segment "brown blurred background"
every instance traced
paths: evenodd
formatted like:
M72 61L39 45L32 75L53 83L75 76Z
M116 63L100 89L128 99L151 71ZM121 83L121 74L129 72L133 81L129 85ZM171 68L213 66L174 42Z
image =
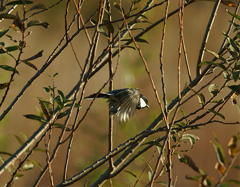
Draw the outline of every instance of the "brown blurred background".
M58 71L59 75L55 79L55 85L66 93L71 89L78 79L80 74L80 69L69 46L55 61L33 84L4 120L0 122L0 151L15 152L19 145L14 136L23 134L30 136L38 127L38 123L24 118L24 114L39 112L38 98L48 98L42 87L53 84L50 76ZM146 128L155 118L160 111L142 62L137 52L131 49L126 49L121 53L119 66L114 81L114 88L135 87L139 88L149 99L150 108L139 111L125 124L114 123L114 147ZM74 141L70 160L69 177L106 154L108 144L107 140L108 124L107 105L103 100L98 100L94 104L87 118L77 131ZM37 28L32 28L33 33L27 40L27 47L23 55L27 57L43 49L44 57L33 62L37 67L41 67L44 62L64 33L64 3L35 18L49 22L49 29ZM224 126L216 124L211 124L206 127L191 132L201 138L188 153L203 170L217 179L219 175L214 168L216 158L211 141L217 136L226 151L227 143L232 135L240 131L238 126ZM198 1L184 9L184 36L192 74L195 75L195 68L202 39L214 2L206 1ZM167 25L164 58L165 76L167 92L167 98L169 102L177 95L177 64L179 35L178 14L169 18ZM162 24L143 36L150 44L141 44L141 48L150 68L158 90L161 96L159 69L159 55L162 30ZM206 48L217 52L223 39L223 33L227 30L230 18L225 9L234 9L220 4L220 9ZM173 164L176 186L187 187L197 186L197 183L185 179L185 175L196 175L193 171L178 161L176 154ZM20 75L16 77L7 100L1 110L9 104L29 78L35 73L32 69L25 66L19 66ZM97 91L108 78L108 70L105 66L90 82L87 87L86 95ZM84 34L82 33L72 42L80 60L84 62L89 48ZM139 175L146 164L152 157L155 148L144 154L133 163L127 169ZM39 167L24 173L24 177L16 181L14 186L30 186L39 172ZM123 171L121 174L113 179L114 186L132 186L136 178ZM57 159L53 162L54 180L56 184L60 181L63 168L61 156L65 150L61 150L58 154ZM86 1L82 9L82 13L85 20L96 11L98 0ZM233 121L239 120L239 111L230 104L224 108L226 120ZM164 8L158 8L146 14L151 23L164 16ZM73 186L82 186L87 182L91 183L105 169L106 164L96 172ZM198 102L196 97L181 108L186 113L198 107ZM33 158L41 162L45 161L46 157L45 153L35 152ZM186 69L184 66L181 73L182 88L187 82ZM49 186L48 174L46 174L40 186ZM6 56L0 55L1 63L12 64ZM232 170L230 176L240 177L239 170ZM170 11L178 7L177 2L171 1ZM99 44L103 49L106 45L106 39L102 38ZM0 81L8 80L10 74L3 74ZM38 0L47 6L55 1ZM120 16L116 9L113 9L113 19ZM84 101L83 106L83 112L90 101ZM147 174L143 174L143 181L147 181ZM5 181L10 176L6 175L0 181ZM206 55L205 59L210 59L211 55ZM69 11L74 11L72 4ZM144 186L141 182L137 186ZM39 147L44 147L43 142ZM126 1L125 7L129 6ZM104 186L108 186L107 182Z

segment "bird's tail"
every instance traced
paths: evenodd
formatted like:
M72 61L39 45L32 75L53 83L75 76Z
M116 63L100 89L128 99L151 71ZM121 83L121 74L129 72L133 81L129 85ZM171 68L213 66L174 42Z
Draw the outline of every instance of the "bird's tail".
M105 93L94 93L96 94L92 94L86 97L85 98L85 99L96 98L109 98L110 95Z

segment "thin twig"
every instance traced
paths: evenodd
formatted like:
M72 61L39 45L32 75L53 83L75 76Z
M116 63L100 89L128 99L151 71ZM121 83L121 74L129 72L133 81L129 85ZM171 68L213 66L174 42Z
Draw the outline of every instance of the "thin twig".
M216 0L214 6L212 10L211 16L210 16L208 24L206 29L205 32L202 42L201 47L199 52L199 56L197 62L196 70L196 74L198 75L202 72L199 71L201 70L200 68L200 64L203 60L205 52L206 46L207 43L209 38L212 27L216 17L219 6L221 2L221 0Z

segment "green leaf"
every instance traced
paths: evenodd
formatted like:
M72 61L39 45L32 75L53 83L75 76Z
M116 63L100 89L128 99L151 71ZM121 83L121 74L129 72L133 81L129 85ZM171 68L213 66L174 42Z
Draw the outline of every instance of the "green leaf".
M67 131L71 131L72 129L67 127L66 129L66 126L64 124L56 123L52 124L53 127L62 129L63 131L65 129Z
M238 45L237 45L236 41L235 41L229 37L227 38L230 45L232 47L232 51L234 51L238 53L239 53L239 49L240 50ZM238 55L237 54L237 56L238 56Z
M188 140L190 143L191 145L191 149L193 146L196 142L197 141L201 139L197 136L192 134L183 134L182 136L182 140Z
M162 148L162 145L158 142L154 140L147 142L141 145L149 145L156 146Z
M144 39L140 38L135 38L136 41L142 43L147 43L148 45L148 41Z
M204 95L201 93L197 95L199 103L203 106L204 105L206 101Z
M218 93L219 92L218 87L216 84L210 84L208 88L209 93L210 93L214 96L216 96Z
M6 34L9 30L9 29L2 30L1 28L0 33L0 38Z
M14 180L18 180L20 178L24 176L22 173L19 172L18 171L14 177Z
M14 68L10 66L6 65L0 65L0 68L5 70L8 71L14 72L14 71L19 74L19 72Z
M218 112L213 109L208 109L208 111L213 113L214 114L218 116L224 120L225 120L225 116L219 112Z
M64 103L62 101L60 96L58 94L58 96L54 98L54 100L58 105L60 108L61 110L64 106Z
M190 176L186 175L185 178L189 180L198 181L203 177L201 175L195 176Z
M71 108L67 109L66 111L62 112L58 115L57 119L60 119L66 116L70 113L71 109Z
M109 33L113 34L114 32L114 28L112 24L110 23L106 23L106 27Z
M27 114L23 116L29 119L34 120L41 122L46 122L46 121L43 117L32 114Z
M49 93L51 90L52 89L48 87L44 87L42 88L46 91L45 92Z
M238 95L240 94L240 85L231 85L227 87L229 88L235 93Z
M195 163L191 157L187 155L181 156L182 155L178 155L178 157L179 161L185 164L191 168L193 170L197 172L202 174L203 173Z
M18 45L16 46L11 46L4 48L6 49L0 48L0 54L5 54L3 53L11 52L17 50L19 50L19 46Z
M31 20L31 21L27 23L27 28L34 26L41 26L45 28L48 28L49 24L47 22L43 22L36 20Z
M22 61L22 62L33 69L37 71L38 69L34 64L28 61Z
M217 158L218 162L222 164L223 166L225 162L225 154L223 149L221 145L217 139L216 137L215 140L211 143L213 143L214 148Z
M228 69L224 66L224 62L220 63L219 63L212 61L204 61L202 62L201 62L199 66L201 67L203 65L211 65L215 67L218 67L224 70Z
M32 160L28 160L35 166L33 167L37 167L41 170L44 168L42 166L38 161L34 160L30 159ZM46 150L43 151L46 152ZM35 149L34 150L35 152Z
M32 162L28 161L26 162L25 162L22 168L24 171L30 170L34 168L34 164Z
M240 20L240 16L235 14L228 11L227 11L229 14L239 20Z
M150 171L148 171L148 180L151 181L152 176L152 172Z
M0 90L5 88L8 87L9 83L10 82L6 83L0 83Z
M34 55L26 59L22 60L23 61L31 61L36 59L42 57L43 53L43 50L40 51Z
M6 4L6 6L13 5L21 5L32 4L33 2L34 1L26 0L15 0L17 1L12 1Z
M57 90L59 95L60 95L61 98L64 103L66 100L66 99L63 92L61 90Z
M220 59L219 53L218 55L216 52L215 52L208 49L206 49L207 52L211 54L218 59Z

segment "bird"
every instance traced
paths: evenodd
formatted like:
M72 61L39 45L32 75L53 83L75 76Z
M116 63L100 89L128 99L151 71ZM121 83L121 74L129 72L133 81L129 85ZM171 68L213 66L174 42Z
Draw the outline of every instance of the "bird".
M141 94L139 89L137 88L123 88L121 89L117 89L110 91L106 93L95 93L85 97L86 99L97 98L102 98L107 99L107 100L109 104L109 110L111 115L116 115L120 122L125 122L129 120L130 116L132 116L136 110L136 109L139 110L150 106L148 104L148 99L142 94Z

